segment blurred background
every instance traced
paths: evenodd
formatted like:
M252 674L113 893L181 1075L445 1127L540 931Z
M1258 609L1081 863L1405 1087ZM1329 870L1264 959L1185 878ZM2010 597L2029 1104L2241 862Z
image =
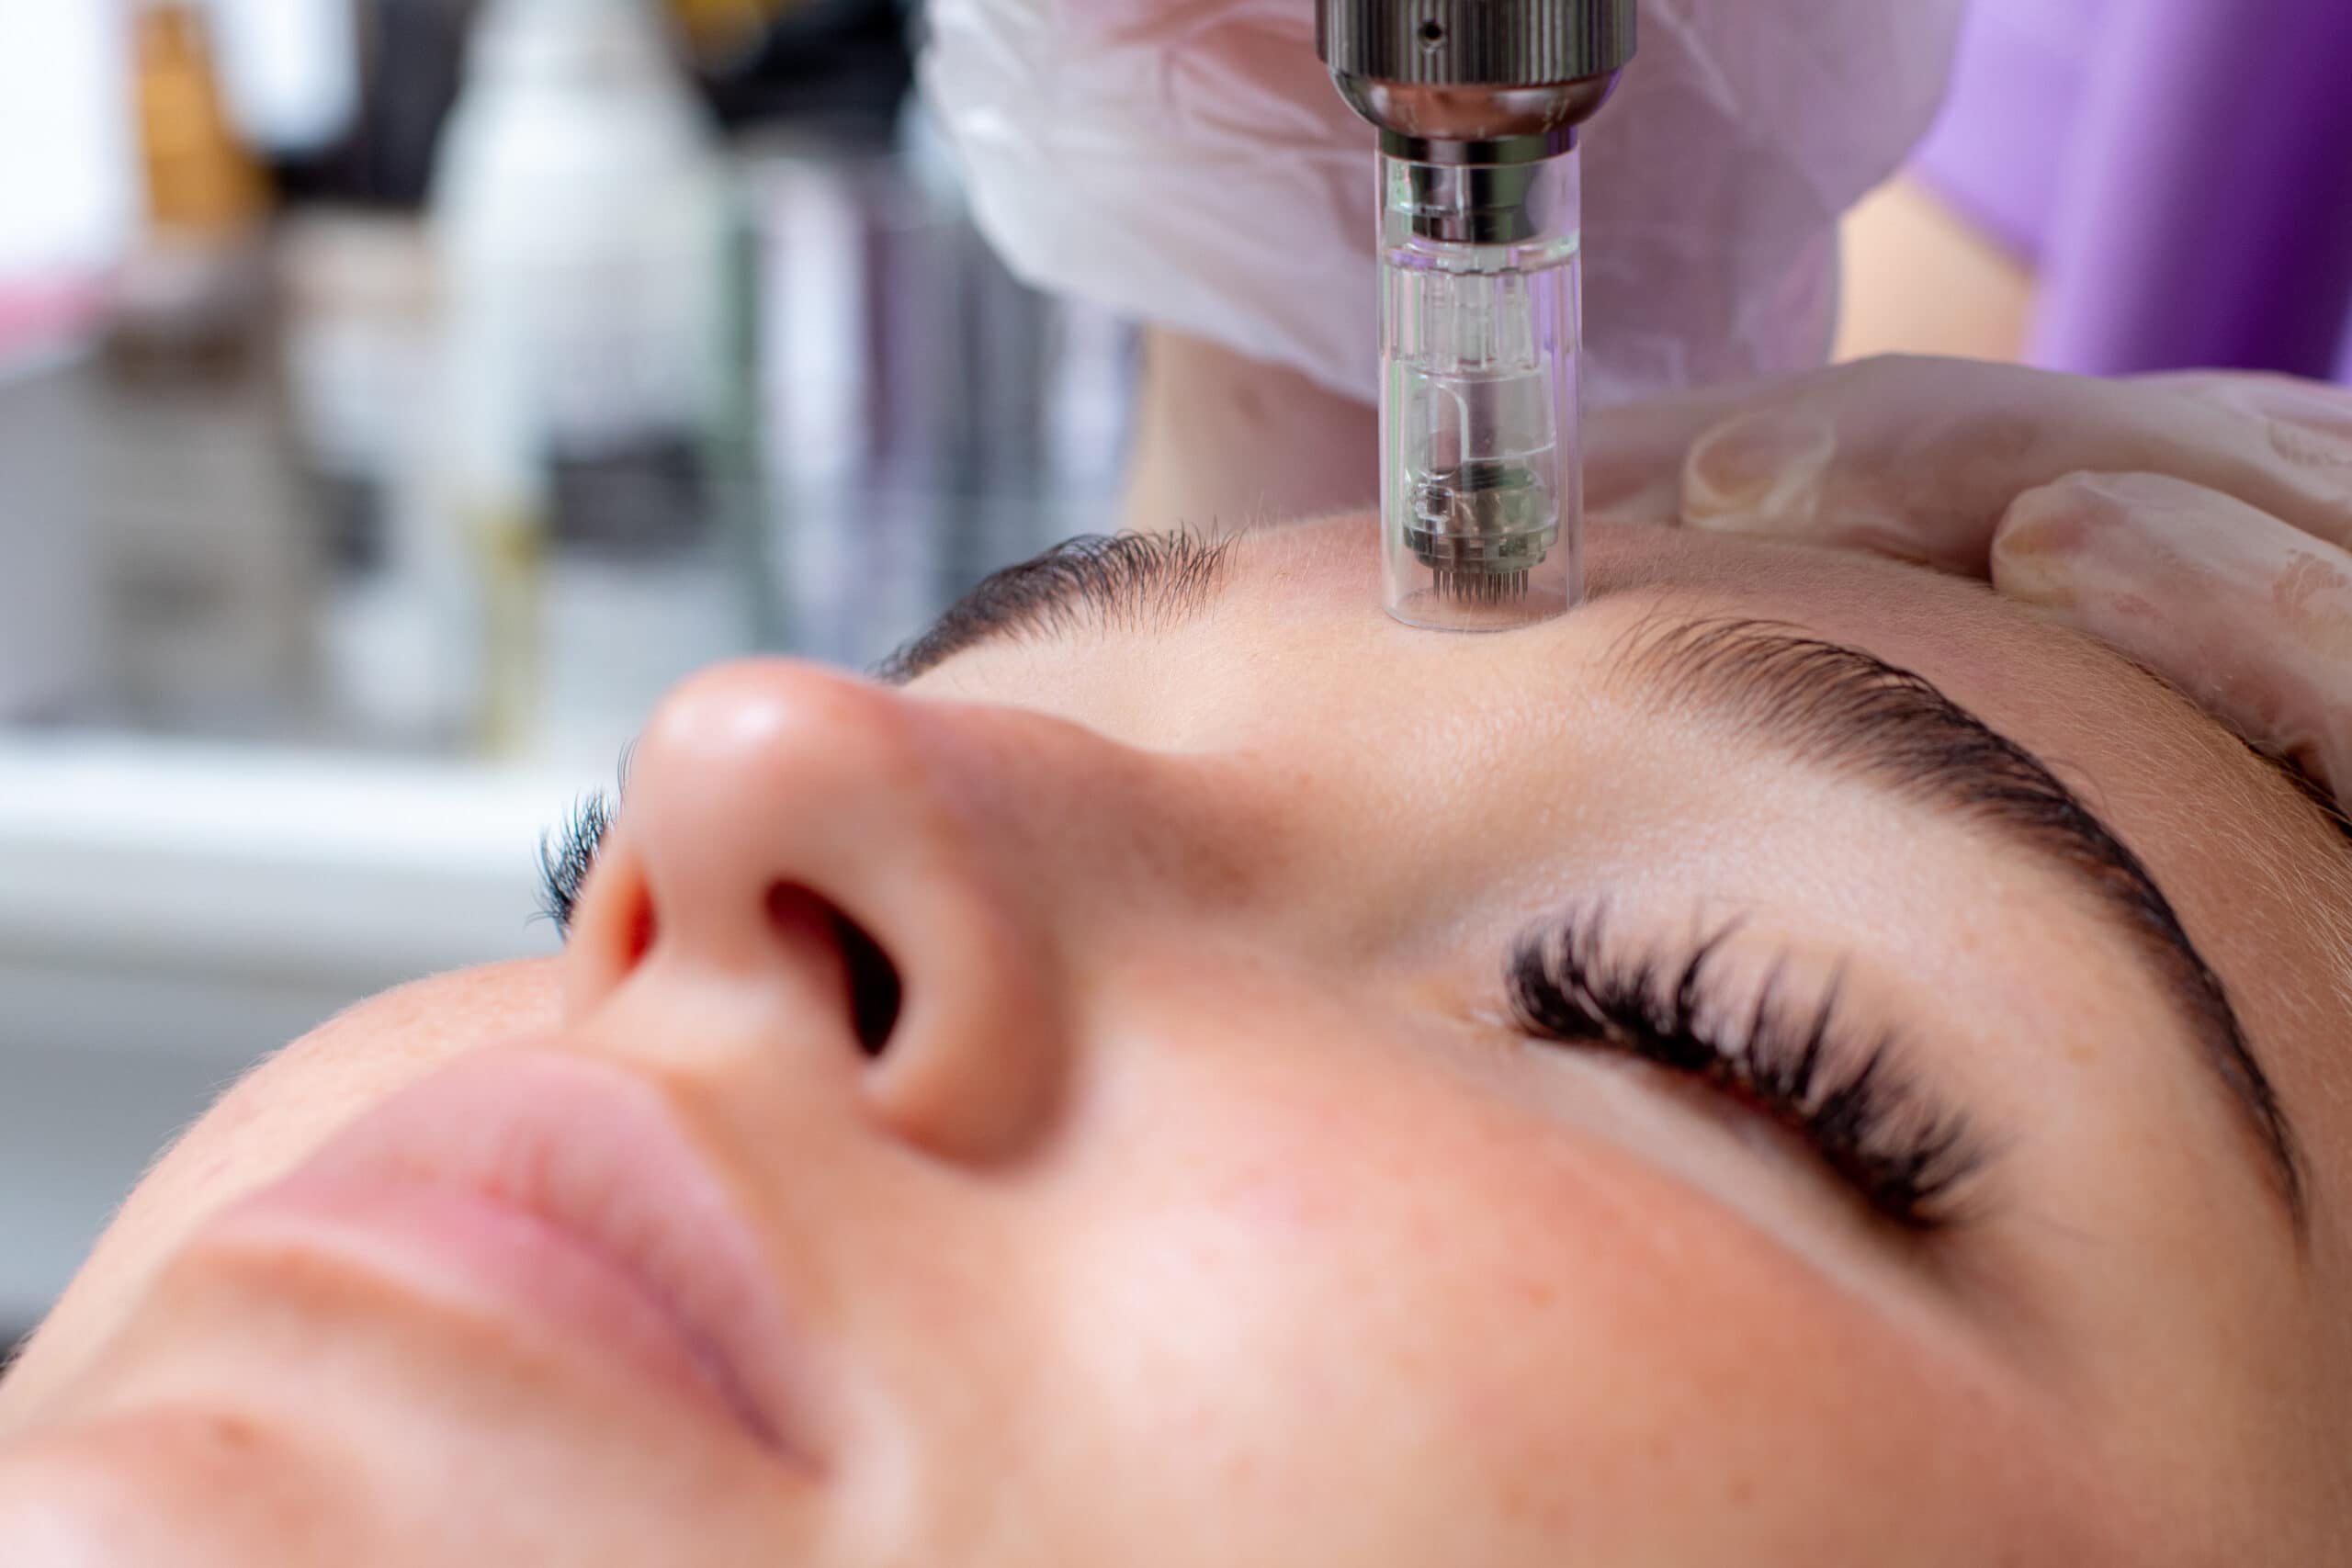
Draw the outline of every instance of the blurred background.
M662 689L714 659L770 648L863 667L991 569L1114 518L1136 343L1127 324L1034 294L1001 270L966 219L955 177L911 104L910 17L874 0L0 0L0 1345L40 1315L144 1162L249 1062L359 997L433 969L553 949L534 911L534 846L583 791L611 783L620 750Z

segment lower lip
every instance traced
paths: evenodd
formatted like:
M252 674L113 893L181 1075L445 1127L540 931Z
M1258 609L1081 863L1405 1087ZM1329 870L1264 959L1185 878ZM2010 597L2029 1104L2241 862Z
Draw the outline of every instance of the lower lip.
M418 1185L366 1186L307 1181L299 1175L226 1215L214 1238L233 1247L291 1249L348 1261L422 1297L505 1324L538 1348L549 1335L605 1364L618 1360L650 1381L752 1430L763 1443L774 1440L714 1354L641 1282L594 1246L546 1220L489 1198Z

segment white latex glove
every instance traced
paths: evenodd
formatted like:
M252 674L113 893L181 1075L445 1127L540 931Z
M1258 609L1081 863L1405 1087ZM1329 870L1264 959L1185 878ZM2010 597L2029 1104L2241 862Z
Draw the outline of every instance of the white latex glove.
M1029 280L1305 373L1333 391L1370 403L1377 395L1374 133L1343 106L1314 51L1315 0L931 0L921 75L929 105L962 159L979 225L1013 270ZM1894 169L1925 129L1941 97L1962 0L1642 0L1637 51L1616 97L1585 130L1586 391L1597 405L1687 386L1816 366L1826 356L1836 308L1836 223L1845 209Z
M2104 381L1971 361L1890 358L1837 367L1780 382L1610 412L1587 429L1593 513L1868 549L1980 576L2122 649L2172 681L2256 745L2295 762L2352 809L2352 392L2283 378L2205 373Z

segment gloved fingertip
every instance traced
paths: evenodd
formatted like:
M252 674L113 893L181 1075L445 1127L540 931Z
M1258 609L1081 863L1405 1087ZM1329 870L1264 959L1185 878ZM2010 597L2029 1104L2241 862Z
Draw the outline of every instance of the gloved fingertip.
M1678 520L1679 491L1671 477L1644 476L1626 472L1599 473L1589 469L1586 478L1586 516L1600 523L1672 524Z
M2075 585L2087 570L2115 571L2120 557L2144 558L2149 552L2131 545L2125 536L2145 535L2150 519L2188 510L2208 511L2218 498L2199 486L2158 474L2080 472L2027 491L2013 500L1996 526L1990 546L1989 572L1995 586L2007 596L2056 609L2073 608L2078 597Z
M2054 611L2060 619L2160 672L2252 744L2292 761L2341 800L2352 805L2352 558L2224 493L2164 474L2082 472L2023 494L2007 510L1992 540L1992 581L2002 595Z
M1736 532L1769 532L1775 524L1801 524L1818 513L1824 487L1837 450L1836 429L1815 414L1775 409L1738 416L1711 429L1692 445L1682 468L1679 512L1686 524Z
M2110 501L2072 476L2020 494L2008 507L1995 530L1990 545L1989 575L1998 592L2019 601L2058 610L2073 609L2076 601L2072 569L2087 552L2090 539Z

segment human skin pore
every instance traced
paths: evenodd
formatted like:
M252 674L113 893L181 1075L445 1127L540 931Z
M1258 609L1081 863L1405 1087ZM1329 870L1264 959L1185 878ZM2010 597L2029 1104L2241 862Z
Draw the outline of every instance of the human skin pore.
M22 1562L1271 1564L2316 1563L2352 1531L2352 1269L2344 1224L2352 1115L2343 1061L2352 908L2342 838L2278 773L2141 671L1973 584L1885 561L1664 529L1595 527L1589 603L1554 624L1486 637L1410 631L1380 614L1369 519L1253 534L1169 591L1035 608L893 687L781 660L715 669L675 692L645 731L559 959L434 979L356 1008L256 1070L155 1167L0 1395L0 1559ZM2160 886L2281 1116L2266 1125L2150 935L2012 833L1770 723L1657 653L1725 626L1858 649L1924 677L2061 778ZM1752 1084L1673 1068L1626 1038L1540 1039L1510 987L1513 951L1562 925L1671 979L1713 938L1706 1027L1734 1032L1769 990L1964 1128L1973 1160L1919 1213L1874 1198ZM523 1189L532 1253L584 1280L575 1309L481 1261ZM514 1158L488 1215L409 1201L482 1179L484 1141ZM898 990L875 1009L876 953Z

